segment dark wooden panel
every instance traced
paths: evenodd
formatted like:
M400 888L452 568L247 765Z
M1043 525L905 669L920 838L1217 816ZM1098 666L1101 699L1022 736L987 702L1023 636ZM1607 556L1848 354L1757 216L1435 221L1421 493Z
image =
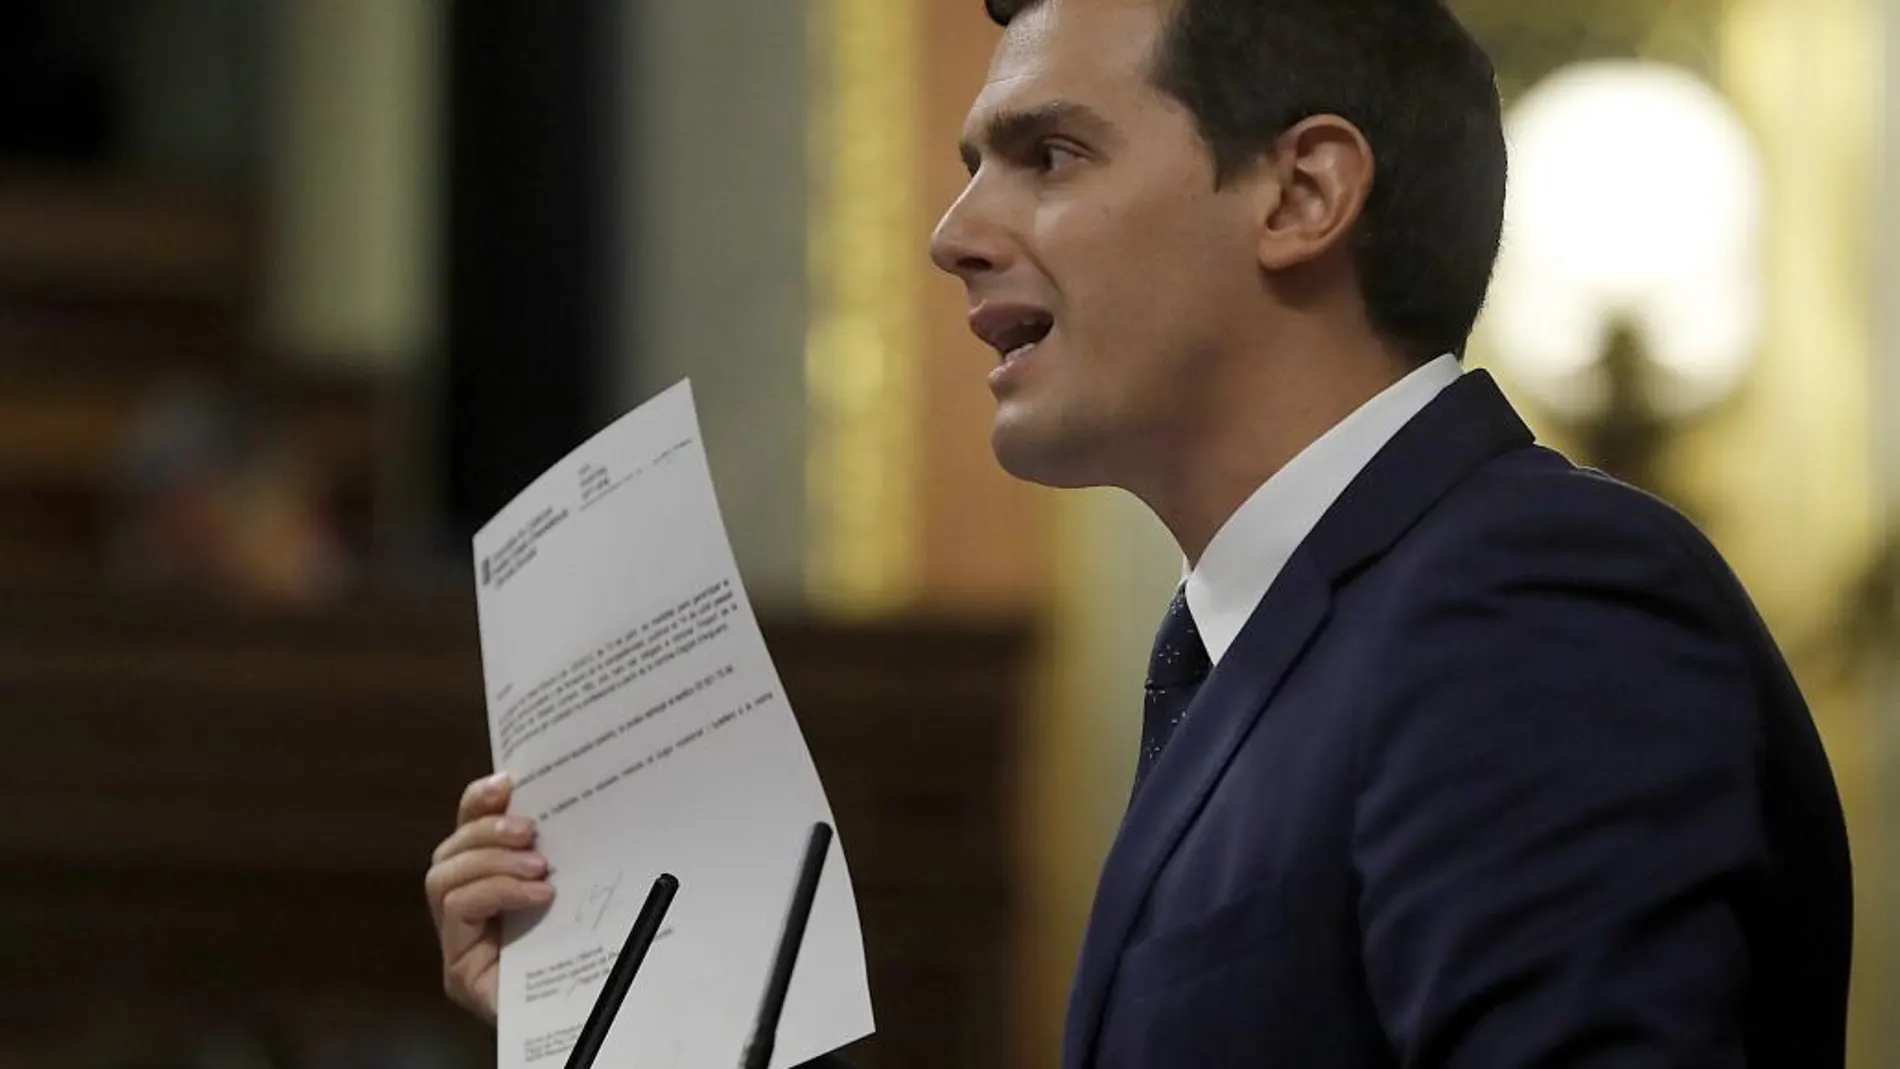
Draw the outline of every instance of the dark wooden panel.
M0 595L0 797L0 1066L133 1066L125 1052L164 1050L216 1025L264 1023L284 1035L283 1065L314 1064L310 1043L411 1027L454 1050L485 1052L488 1038L444 1005L419 881L430 849L448 827L459 787L488 767L472 604L458 597L364 605L318 614L275 614L87 597ZM1012 771L1028 636L1016 626L906 624L847 628L783 619L767 624L767 637L833 802L860 896L881 1034L853 1053L866 1068L1005 1065L1005 993L1012 956Z

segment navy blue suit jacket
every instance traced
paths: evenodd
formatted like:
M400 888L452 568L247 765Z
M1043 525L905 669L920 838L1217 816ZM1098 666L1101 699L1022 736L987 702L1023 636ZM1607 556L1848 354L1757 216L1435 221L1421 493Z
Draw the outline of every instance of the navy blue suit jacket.
M1065 1069L1197 1069L1837 1067L1842 1063L1851 917L1847 839L1835 786L1803 698L1743 590L1693 525L1657 501L1538 447L1489 377L1473 371L1438 396L1360 474L1291 559L1213 674L1128 811L1101 878L1066 1022Z
M1207 683L1127 813L1103 872L1074 987L1065 1037L1064 1069L1835 1069L1842 1065L1851 922L1849 861L1839 798L1804 700L1743 590L1699 532L1666 505L1538 447L1487 374L1474 371L1446 390L1374 458L1293 556Z

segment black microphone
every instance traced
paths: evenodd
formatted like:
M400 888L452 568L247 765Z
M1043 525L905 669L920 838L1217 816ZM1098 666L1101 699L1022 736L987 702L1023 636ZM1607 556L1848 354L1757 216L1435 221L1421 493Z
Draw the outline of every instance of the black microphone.
M598 996L573 1048L565 1062L565 1069L591 1069L638 970L660 929L661 924L679 886L677 878L670 874L662 874L655 881Z
M799 954L833 833L829 824L820 822L813 825L798 875L785 924L750 1042L746 1047L741 1063L742 1069L767 1069L774 1050L778 1029L797 958Z

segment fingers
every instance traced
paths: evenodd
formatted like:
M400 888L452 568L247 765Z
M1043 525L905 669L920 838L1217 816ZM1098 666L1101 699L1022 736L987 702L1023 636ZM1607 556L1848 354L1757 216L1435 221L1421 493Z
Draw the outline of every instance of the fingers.
M438 864L457 854L471 850L491 847L525 850L535 842L535 830L532 822L524 818L512 816L481 816L463 824L442 841L434 851L432 862Z
M523 879L512 875L492 875L448 889L442 900L445 917L468 924L481 924L501 913L544 906L554 899L554 888L545 881Z
M505 812L512 789L512 781L506 772L500 772L471 782L465 789L459 802L456 822L459 827L485 815L497 815Z
M524 880L539 880L547 874L546 860L530 851L498 848L481 848L458 853L432 866L425 878L425 886L432 901L442 902L457 888L494 876L510 876Z

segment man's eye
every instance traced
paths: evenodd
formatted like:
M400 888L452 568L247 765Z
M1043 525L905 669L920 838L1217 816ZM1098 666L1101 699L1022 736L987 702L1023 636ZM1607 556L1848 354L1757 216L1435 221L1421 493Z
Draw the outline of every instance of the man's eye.
M1035 162L1039 171L1050 172L1080 160L1080 155L1072 149L1060 143L1054 142L1041 142L1036 149Z

